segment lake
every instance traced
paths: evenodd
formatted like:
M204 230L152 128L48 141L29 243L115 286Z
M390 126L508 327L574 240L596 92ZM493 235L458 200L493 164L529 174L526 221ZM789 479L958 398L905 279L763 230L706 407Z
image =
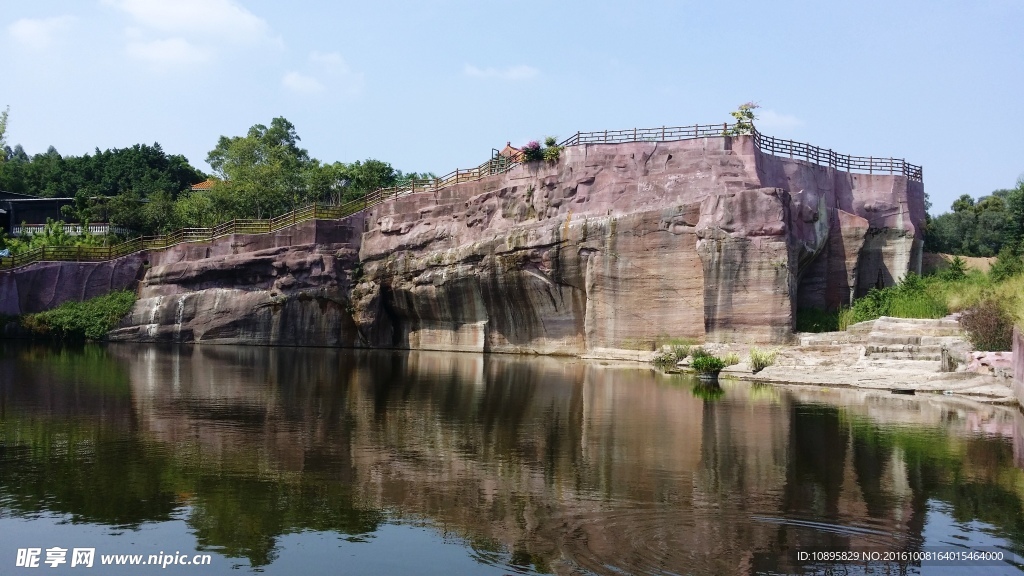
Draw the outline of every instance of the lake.
M0 343L0 574L345 574L885 574L1018 574L1024 547L1024 445L1020 411L937 396L897 396L844 389L778 388L722 379L721 388L702 387L691 376L663 374L646 366L550 357L258 347L117 345L66 347ZM855 561L835 565L827 560L840 553L858 555Z

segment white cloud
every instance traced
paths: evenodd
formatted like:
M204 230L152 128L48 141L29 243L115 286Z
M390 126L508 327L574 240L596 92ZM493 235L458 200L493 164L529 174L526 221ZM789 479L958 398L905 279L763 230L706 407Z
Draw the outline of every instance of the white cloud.
M465 75L477 78L495 78L512 81L529 79L539 75L539 70L533 67L525 65L512 66L502 69L492 68L494 67L480 68L472 65L466 64L463 70Z
M787 131L803 126L804 122L798 118L792 115L782 114L770 109L762 109L756 111L757 116L756 125L760 128Z
M8 32L14 40L23 46L37 50L44 50L53 44L55 40L70 29L75 19L72 15L64 15L51 18L41 19L19 19L8 26Z
M127 51L130 56L159 65L186 65L210 60L225 49L251 46L262 43L279 44L280 40L272 37L269 26L266 21L250 12L235 0L103 0L104 4L111 6L128 17L130 24L125 29Z
M199 63L206 61L210 58L209 51L193 44L182 38L170 38L150 41L137 40L129 41L126 46L126 50L131 57L141 60L159 64L177 65Z
M269 37L269 27L267 23L233 0L104 0L104 3L115 7L128 15L138 24L157 32L220 38L235 43L257 42Z
M293 71L285 74L282 79L282 83L285 87L294 92L306 94L310 94L322 92L325 88L316 78Z
M343 92L354 97L362 91L364 83L364 75L350 67L341 54L336 52L324 53L314 51L309 55L305 73L296 71L288 72L282 79L282 84L291 91L304 94L312 94L327 91Z

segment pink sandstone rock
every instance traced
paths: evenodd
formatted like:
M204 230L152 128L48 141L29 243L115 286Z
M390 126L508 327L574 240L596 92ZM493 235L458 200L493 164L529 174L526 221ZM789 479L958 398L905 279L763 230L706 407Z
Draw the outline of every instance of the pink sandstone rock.
M748 136L661 142L581 145L565 148L558 163L536 162L478 181L400 197L343 220L302 224L271 235L228 237L209 243L182 245L148 256L152 264L140 286L140 300L124 326L111 335L115 339L356 346L560 354L579 354L595 350L649 350L671 338L779 343L791 337L795 310L800 306L838 307L878 283L891 284L909 270L919 270L923 203L923 186L900 175L860 175L760 153Z

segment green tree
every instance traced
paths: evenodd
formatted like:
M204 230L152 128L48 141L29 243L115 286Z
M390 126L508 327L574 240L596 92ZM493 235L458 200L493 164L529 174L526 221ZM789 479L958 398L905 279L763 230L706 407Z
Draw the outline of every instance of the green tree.
M246 136L232 137L221 136L216 146L208 155L207 161L221 179L214 185L215 193L225 193L230 202L229 210L233 217L249 217L262 218L283 212L297 206L307 195L306 172L315 165L306 151L298 146L299 138L293 125L282 116L273 119L269 127L261 124L251 127Z
M9 155L8 150L6 136L9 112L9 105L0 113L0 163L4 162Z

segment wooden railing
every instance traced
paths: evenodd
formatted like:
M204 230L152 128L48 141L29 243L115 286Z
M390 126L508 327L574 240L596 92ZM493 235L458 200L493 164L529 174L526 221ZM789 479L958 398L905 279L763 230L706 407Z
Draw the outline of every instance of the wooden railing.
M141 237L108 247L44 247L7 257L0 257L0 270L14 268L41 261L75 261L92 262L109 260L145 250L161 250L183 243L208 241L235 234L261 234L275 232L292 225L315 219L339 219L406 195L418 192L432 192L460 183L476 181L489 176L504 173L521 163L516 159L493 154L491 159L474 168L456 170L438 178L411 180L398 186L375 190L356 200L340 205L312 204L271 219L236 219L211 228L185 228L166 235ZM777 156L795 158L834 168L876 174L900 174L911 180L922 181L922 167L907 163L903 159L850 156L807 144L761 135L755 128L752 132L755 146L764 153ZM729 133L736 125L713 124L677 127L579 132L560 143L561 146L633 142L670 141L722 136Z
M776 156L794 158L808 161L820 165L851 172L864 172L870 174L895 174L904 176L913 181L924 181L921 166L911 164L902 159L855 156L838 153L830 149L824 149L809 144L780 139L762 134L755 129L753 133L755 146L764 153Z
M766 136L753 128L752 133L755 145L762 153L808 161L823 166L854 172L864 172L870 174L898 174L915 181L922 181L922 167L907 163L904 159L855 156L843 154L808 144ZM595 144L635 142L669 141L721 136L728 134L736 127L733 123L682 127L669 127L588 132L579 132L562 142L563 146L586 144Z

